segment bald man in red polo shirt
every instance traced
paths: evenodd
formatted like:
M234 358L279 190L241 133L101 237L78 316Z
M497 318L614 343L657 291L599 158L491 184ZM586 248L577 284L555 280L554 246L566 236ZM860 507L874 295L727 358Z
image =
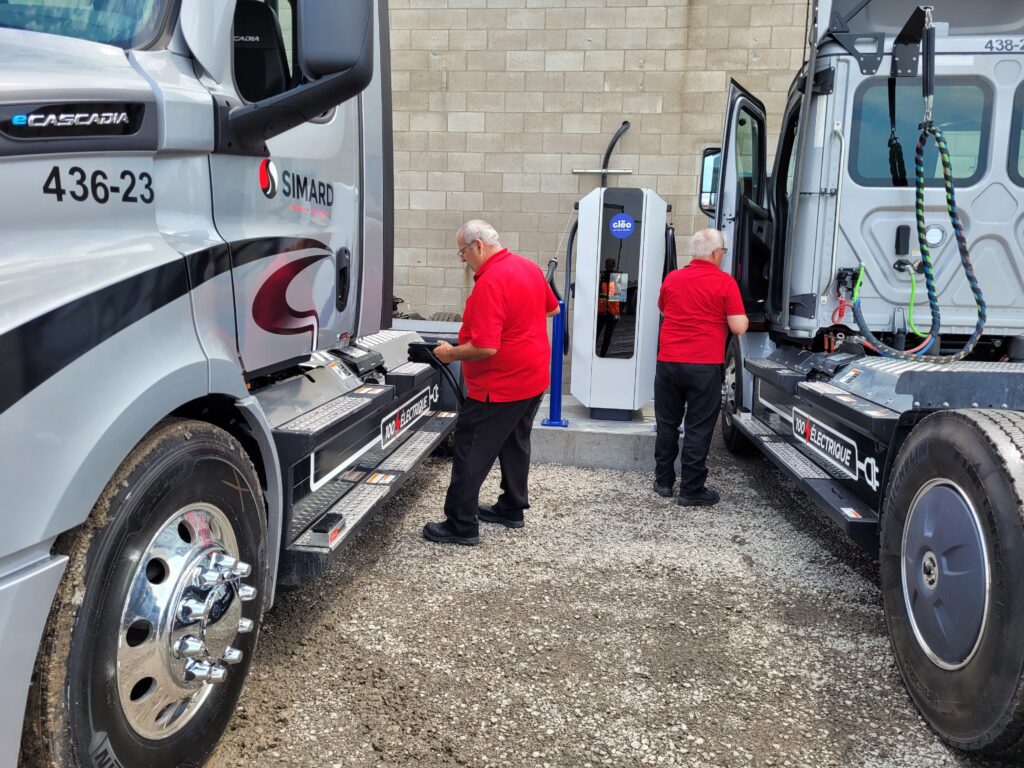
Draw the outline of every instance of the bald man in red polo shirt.
M445 503L446 521L426 524L423 535L436 543L478 544L478 520L521 529L524 524L524 510L528 508L528 481L531 428L543 394L549 383L550 346L545 319L558 313L558 303L539 266L503 247L494 228L482 220L471 220L461 227L456 237L460 259L473 271L475 284L466 304L457 347L442 341L435 349L436 356L444 363L461 360L468 395L456 425L452 476ZM479 489L497 458L501 468L501 494L494 505L479 506Z
M737 282L719 268L727 251L721 231L703 228L691 240L691 263L669 274L662 285L659 304L663 317L660 335L655 387L655 409L657 428L655 451L656 468L655 491L661 496L672 497L675 478L675 464L679 451L679 426L685 416L680 485L678 503L683 506L714 505L720 500L719 493L705 485L707 474L706 459L721 404L724 358L728 334L743 335L749 326Z

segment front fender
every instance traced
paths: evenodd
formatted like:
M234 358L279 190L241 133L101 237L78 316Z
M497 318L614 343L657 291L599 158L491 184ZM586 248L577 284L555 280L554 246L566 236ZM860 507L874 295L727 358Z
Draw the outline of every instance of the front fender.
M97 345L20 398L0 415L0 484L4 493L3 522L5 534L0 542L0 558L53 538L83 522L126 456L154 425L181 405L208 394L209 367L195 334L189 297L184 294Z

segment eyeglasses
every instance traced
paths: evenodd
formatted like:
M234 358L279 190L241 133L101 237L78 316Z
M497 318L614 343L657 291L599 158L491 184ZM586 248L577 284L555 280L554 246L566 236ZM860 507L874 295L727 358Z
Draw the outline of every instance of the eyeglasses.
M477 242L475 240L466 244L461 248L457 252L458 257L461 259L465 250L469 248Z
M722 247L715 250L722 252L721 253L723 257L727 254L729 249L726 247Z

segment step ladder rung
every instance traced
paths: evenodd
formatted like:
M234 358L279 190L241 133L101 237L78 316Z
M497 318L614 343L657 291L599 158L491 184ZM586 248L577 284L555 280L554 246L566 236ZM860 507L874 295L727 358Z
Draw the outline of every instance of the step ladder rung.
M352 397L347 395L336 398L293 419L279 427L280 431L304 434L312 434L324 428L367 406L372 400L361 397Z
M404 472L410 470L424 453L429 450L437 438L437 432L417 432L404 442L399 449L395 451L376 467L382 471L399 471Z

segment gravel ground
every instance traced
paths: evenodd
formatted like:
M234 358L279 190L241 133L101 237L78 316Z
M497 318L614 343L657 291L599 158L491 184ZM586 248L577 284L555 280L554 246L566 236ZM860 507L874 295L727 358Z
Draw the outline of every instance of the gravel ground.
M533 467L527 528L517 532L483 525L480 547L466 548L429 544L420 537L422 524L439 516L449 471L448 462L433 461L358 538L324 576L297 592L281 595L265 622L251 675L236 716L212 764L222 766L575 766L667 764L701 766L967 766L975 763L946 749L923 724L905 692L888 645L874 563L812 511L810 502L764 459L737 460L715 439L710 483L723 491L723 503L712 509L687 510L654 495L644 474L545 466ZM493 473L484 490L485 502L498 493Z

